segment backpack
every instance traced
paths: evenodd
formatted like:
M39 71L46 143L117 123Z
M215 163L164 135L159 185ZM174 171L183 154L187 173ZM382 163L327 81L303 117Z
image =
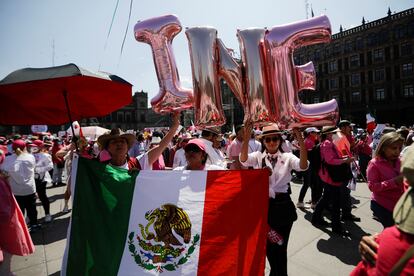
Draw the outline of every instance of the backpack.
M322 163L322 160L320 150L320 143L319 143L313 147L312 150L308 151L308 159L312 168L312 171L318 173Z

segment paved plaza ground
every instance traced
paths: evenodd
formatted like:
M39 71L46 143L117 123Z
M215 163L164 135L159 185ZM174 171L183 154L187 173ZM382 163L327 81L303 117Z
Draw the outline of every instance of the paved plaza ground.
M310 222L312 215L311 209L305 211L297 209L298 219L294 224L288 248L288 265L289 275L304 275L308 276L317 275L348 275L360 259L358 252L358 243L363 235L382 231L381 225L376 221L372 219L372 214L370 210L370 193L366 183L358 183L357 190L352 193L354 203L356 207L352 212L361 218L361 222L346 222L345 227L351 233L351 237L341 237L331 233L330 228L324 229L315 228ZM61 212L64 203L63 196L66 187L50 187L47 192L51 202L51 212L54 218L53 222L43 225L42 229L32 235L36 250L34 254L25 257L13 256L12 263L12 271L18 276L29 276L60 275L61 264L66 241L67 227L69 223L70 213L65 214ZM292 182L292 198L296 204L296 201L302 184ZM37 209L38 215L42 222L44 215L43 209L39 202ZM305 202L310 198L310 189L306 195Z

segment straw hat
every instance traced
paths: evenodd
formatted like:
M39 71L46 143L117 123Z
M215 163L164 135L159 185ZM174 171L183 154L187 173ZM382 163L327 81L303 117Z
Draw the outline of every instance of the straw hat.
M113 129L109 132L98 137L97 143L104 149L106 149L110 140L112 140L118 138L123 138L127 140L128 145L128 149L132 147L136 139L134 135L133 134L125 133L120 129L118 128L114 128L116 129Z
M321 134L328 134L340 131L336 126L324 126L321 131Z
M393 215L395 223L400 230L410 234L414 234L414 178L414 147L411 147L405 154L402 160L401 171L403 175L408 181L411 187L401 196L396 205L394 209Z
M264 126L262 130L262 135L261 133L260 138L262 138L266 136L278 134L280 135L282 132L277 125L278 124L270 124L272 125Z

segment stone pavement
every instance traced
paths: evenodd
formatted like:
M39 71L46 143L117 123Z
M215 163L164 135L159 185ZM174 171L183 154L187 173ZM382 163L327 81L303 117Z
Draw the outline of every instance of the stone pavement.
M298 209L298 220L294 223L288 249L288 265L289 275L304 275L308 276L319 275L348 275L359 261L358 244L364 234L382 231L382 226L372 219L372 214L370 210L370 193L365 183L358 183L357 190L352 192L355 206L353 213L361 218L361 222L346 222L345 228L351 232L351 237L341 237L330 232L330 228L320 229L313 227L310 222L312 210L305 211ZM63 193L67 187L54 187L46 190L51 201L51 210L54 220L48 224L43 224L43 228L32 235L36 250L34 254L25 257L13 256L12 261L12 271L18 276L29 276L60 275L61 263L65 246L67 229L70 213L66 214L62 213L63 205ZM295 204L301 187L301 183L292 183L292 198ZM44 215L43 208L38 202L38 216L42 222ZM310 190L308 190L305 201L310 199ZM269 269L267 264L266 275Z

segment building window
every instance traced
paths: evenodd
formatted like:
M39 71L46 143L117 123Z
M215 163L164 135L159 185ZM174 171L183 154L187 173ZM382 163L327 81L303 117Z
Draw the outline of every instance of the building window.
M377 88L375 91L375 100L380 101L386 100L385 99L385 92L384 88Z
M378 69L374 71L374 80L375 82L382 81L385 79L385 70L383 69Z
M350 58L350 67L355 67L359 66L359 55L352 55Z
M411 55L412 51L412 47L411 43L402 43L401 46L401 55L403 56L407 55Z
M320 60L321 56L320 54L320 50L315 50L314 55L314 60L316 61Z
M410 97L414 97L414 88L413 84L407 84L403 86L403 97L407 97L406 98Z
M360 84L360 74L358 73L354 73L356 74L351 74L351 86L361 85Z
M131 114L132 113L128 112L126 113L125 114L125 121L127 122L131 122Z
M314 97L313 99L313 103L319 103L319 97Z
M384 52L382 48L378 49L375 49L373 52L373 58L374 62L378 62L383 61L384 57Z
M338 79L336 78L332 79L330 79L329 82L329 89L332 90L337 89L338 87Z
M361 93L358 91L354 91L356 92L352 92L351 98L351 102L352 102L356 103L361 101Z
M412 75L413 71L413 64L411 63L407 63L402 65L402 76L405 77Z
M358 37L356 41L356 48L357 50L361 50L364 46L364 42L362 38L360 37Z
M123 122L124 120L124 116L123 112L117 112L117 121L119 122Z
M337 62L335 59L334 61L330 61L328 66L330 67L328 69L330 73L333 72L337 72L338 69Z

